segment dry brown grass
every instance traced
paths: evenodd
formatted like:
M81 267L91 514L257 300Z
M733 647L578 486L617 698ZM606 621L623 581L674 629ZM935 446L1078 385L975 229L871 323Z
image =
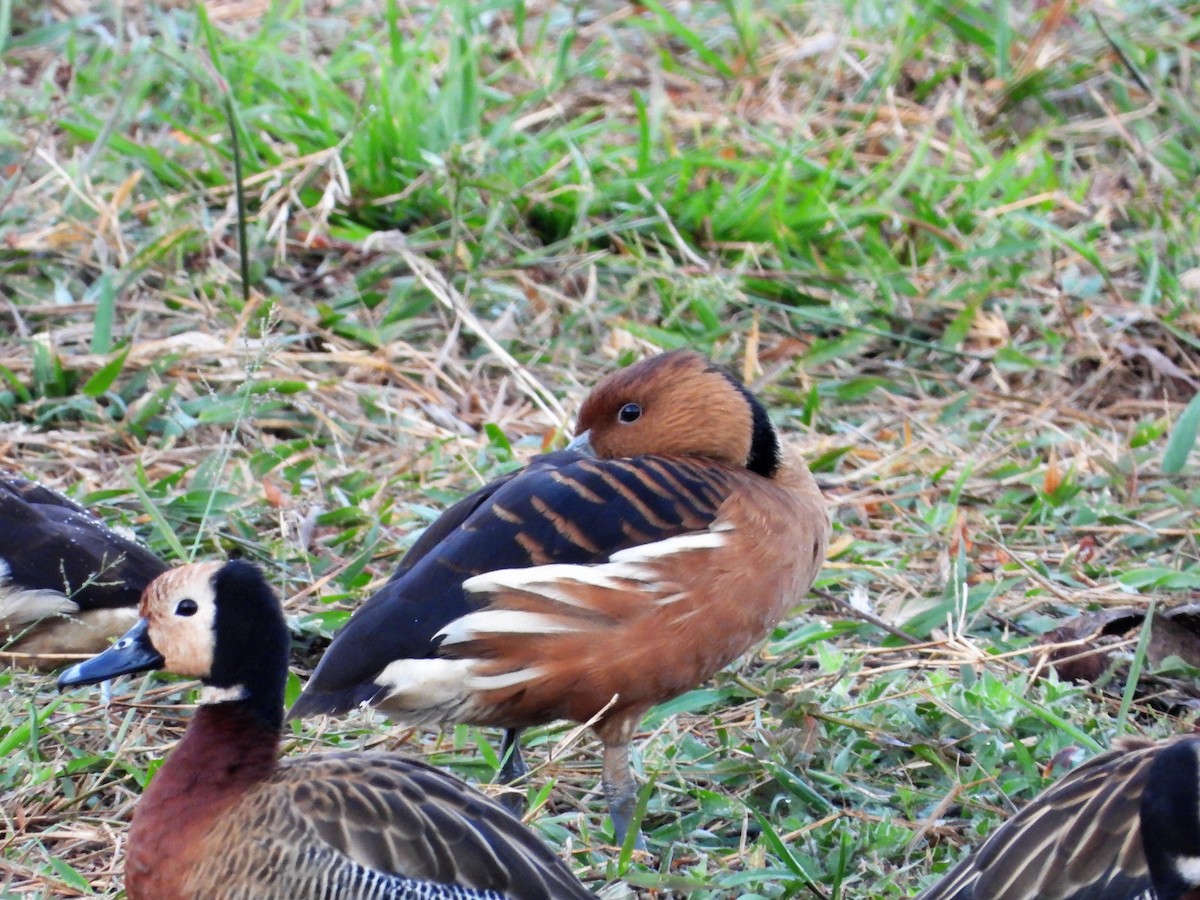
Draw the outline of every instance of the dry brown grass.
M589 385L621 357L692 342L749 377L820 472L837 527L822 585L919 641L882 648L888 634L828 604L788 620L765 646L671 716L652 716L640 740L642 768L657 781L649 815L659 861L622 871L601 842L596 743L581 736L546 761L567 728L538 732L534 784L555 783L528 817L593 884L622 875L652 897L708 887L713 895L904 896L1039 780L1026 761L1127 726L1155 734L1189 727L1187 689L1140 700L1121 722L1119 691L1046 685L1044 654L1027 646L1075 608L1145 601L1123 578L1152 566L1188 575L1198 562L1194 477L1160 471L1165 436L1200 382L1194 206L1184 161L1195 136L1170 91L1186 96L1196 53L1176 45L1171 16L1141 26L1120 4L1102 14L1140 66L1178 52L1148 97L1106 38L1064 2L1023 10L1003 76L991 55L934 21L881 27L834 5L809 14L781 4L743 12L752 48L708 8L670 7L673 16L723 54L724 75L652 9L622 2L566 13L555 3L530 4L527 18L557 38L577 28L568 56L583 63L529 109L498 102L480 116L486 124L518 112L513 146L483 129L386 196L367 196L346 143L308 151L252 115L266 90L244 84L240 104L262 163L247 175L254 284L241 302L233 199L221 115L188 117L176 70L165 64L161 90L137 93L126 113L111 77L135 39L180 20L137 5L59 1L45 14L16 9L17 27L73 22L82 51L72 66L61 41L32 39L6 49L0 90L36 112L13 120L0 193L0 365L30 393L0 406L0 458L7 467L98 504L172 557L240 552L265 564L307 635L296 666L303 678L323 643L312 615L350 609L387 577L399 554L434 511L513 464L493 425L523 459L556 443ZM188 687L151 681L119 684L111 706L82 691L57 700L47 677L15 671L3 677L0 894L26 897L117 896L123 834L140 782L178 738L187 718ZM396 746L483 779L473 728L431 733L392 729L365 715L304 726L288 748ZM479 83L518 97L554 79L555 42L518 39L511 10L488 22ZM285 49L332 69L384 5L315 3ZM250 0L209 5L208 16L235 49L254 39L270 5ZM98 320L112 312L111 344L128 352L110 396L79 400L79 388L115 358L97 345ZM639 101L659 140L637 189L624 184L638 149ZM781 212L742 185L786 161ZM806 889L779 848L762 837L764 820L825 884ZM544 151L547 166L525 184L508 184L510 157ZM124 158L116 137L140 143L184 171L175 184L151 155ZM400 29L415 42L431 13L401 4ZM453 30L443 21L430 33L447 81ZM117 120L107 140L87 140L84 110ZM779 770L796 771L823 800L803 799ZM687 204L716 184L728 189L699 214ZM969 611L953 612L958 585L972 592ZM841 839L853 847L832 888ZM117 25L114 51L95 35ZM196 76L219 81L195 53Z

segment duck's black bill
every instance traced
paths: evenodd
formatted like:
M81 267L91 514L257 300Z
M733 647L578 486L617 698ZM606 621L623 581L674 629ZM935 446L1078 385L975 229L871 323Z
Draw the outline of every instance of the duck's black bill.
M125 674L135 673L160 668L164 662L164 657L152 646L147 633L147 621L141 618L137 623L110 647L98 655L68 668L58 678L59 690L74 686L92 684Z

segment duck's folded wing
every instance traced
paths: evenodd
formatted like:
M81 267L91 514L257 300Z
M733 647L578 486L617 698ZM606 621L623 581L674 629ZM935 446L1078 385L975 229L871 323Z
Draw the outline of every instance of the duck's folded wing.
M1147 773L1158 747L1152 744L1107 752L1078 767L1031 802L988 838L982 846L936 885L920 895L918 900L982 900L987 897L1012 900L1128 900L1150 889L1150 879L1140 838L1139 807Z
M111 530L101 520L56 491L23 479L4 476L0 478L0 558L7 564L8 576L26 591L58 591L85 609L135 605L146 585L167 568L166 564L141 545Z
M423 547L421 558L364 604L336 637L289 716L345 711L384 693L374 678L395 660L429 658L438 654L446 625L476 610L479 601L466 596L463 581L486 572L551 564L589 565L607 562L615 552L706 529L713 522L730 489L729 472L722 467L658 457L599 460L561 453L561 464L545 463L522 472L479 501L460 523L433 547Z
M391 755L347 753L297 759L282 766L243 806L258 845L272 844L267 858L280 854L279 864L295 872L291 889L299 894L317 884L335 890L328 896L351 897L426 896L413 891L416 884L460 889L454 896L483 896L488 890L499 896L533 900L595 897L570 873L569 868L516 819L467 785L426 765Z
M453 504L425 529L401 559L397 569L389 578L389 582L394 582L404 577L412 568L459 528L478 509L489 501L495 493L515 478L537 467L552 467L579 458L575 454L556 453L537 457L526 470L518 470L496 479Z
M7 475L0 475L0 508L13 509L6 504L15 501L28 510L38 507L55 506L87 515L87 510L57 491L23 478Z

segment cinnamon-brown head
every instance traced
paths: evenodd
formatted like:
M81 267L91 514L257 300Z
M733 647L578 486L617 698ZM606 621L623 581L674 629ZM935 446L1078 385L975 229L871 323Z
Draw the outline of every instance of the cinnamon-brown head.
M648 455L700 458L749 469L770 478L781 463L779 440L765 410L752 393L733 377L694 351L678 350L647 359L606 377L590 394L580 409L576 430L578 443L584 434L594 453L601 458L618 458Z

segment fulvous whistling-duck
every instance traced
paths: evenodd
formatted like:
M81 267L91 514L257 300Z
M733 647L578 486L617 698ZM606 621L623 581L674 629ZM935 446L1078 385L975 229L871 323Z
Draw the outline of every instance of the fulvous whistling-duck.
M692 689L758 642L809 590L827 551L829 521L821 495L806 466L785 450L761 402L735 379L695 352L675 350L606 376L586 399L578 415L577 436L567 450L535 458L526 469L493 482L450 508L417 541L387 584L352 615L322 659L289 716L344 712L366 702L410 723L466 722L507 728L505 777L523 772L515 740L517 729L558 719L591 722L604 745L603 784L618 842L623 842L635 807L635 785L629 763L629 740L650 707Z
M97 653L137 619L136 604L145 586L167 568L165 564L141 545L114 532L85 509L52 489L17 477L0 475L0 661L51 668L63 662L61 655Z
M1200 738L1180 738L1158 743L1131 739L1079 766L1020 810L942 880L919 896L922 900L1200 900Z
M158 668L203 680L199 706L182 739L153 778L136 807L126 846L125 887L130 900L233 900L274 900L442 898L524 898L541 900L594 897L547 848L503 808L456 779L426 765L389 754L346 752L278 759L290 638L278 600L256 566L240 561L186 565L161 576L144 592L138 623L103 654L71 667L59 677L60 688Z

